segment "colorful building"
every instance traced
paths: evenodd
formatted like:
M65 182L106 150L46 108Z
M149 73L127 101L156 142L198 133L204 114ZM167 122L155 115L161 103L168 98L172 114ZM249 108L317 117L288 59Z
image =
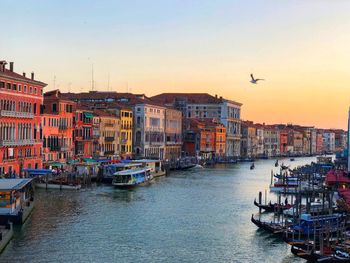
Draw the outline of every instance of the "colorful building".
M87 107L77 103L77 108L75 112L75 115L73 119L74 131L74 136L73 136L75 147L75 157L79 157L88 158L92 157L93 153L93 139L92 135L93 117L93 112Z
M218 122L222 123L226 128L226 146L225 153L227 157L240 157L241 135L240 113L242 104L237 102L219 97L217 95L213 96L206 93L163 93L152 97L151 99L166 106L175 108L183 112L183 117L187 119L207 119L211 120L214 119Z
M133 134L133 112L131 108L128 108L124 106L120 108L120 124L121 122L120 129L120 152L121 156L123 159L127 159L132 157L132 150L133 146L132 142Z
M41 122L43 129L43 136L44 162L46 166L52 161L56 161L64 163L70 160L74 159L74 146L73 133L74 129L73 122L74 112L76 108L76 102L71 101L61 94L59 90L44 93L44 108Z
M175 161L179 158L181 157L182 143L182 115L181 111L169 108L166 108L165 113L165 154L164 159L170 160L171 161Z
M25 74L21 75L14 72L14 65L11 61L9 68L6 67L7 61L0 61L0 174L15 172L18 175L23 168L42 168L42 139L41 141L42 132L40 112L42 108L43 98L43 90L46 85L45 83L35 80L33 72L31 78L27 78Z
M120 118L113 114L109 112L104 111L95 109L93 113L94 117L93 118L93 130L97 126L99 135L98 139L98 144L96 148L96 153L94 150L93 156L99 157L100 156L111 157L116 158L120 157ZM97 135L93 131L93 135Z

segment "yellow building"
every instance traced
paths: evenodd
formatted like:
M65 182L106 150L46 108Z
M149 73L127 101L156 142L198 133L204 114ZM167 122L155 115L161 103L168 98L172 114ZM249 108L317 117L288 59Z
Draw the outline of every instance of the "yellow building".
M132 155L132 139L133 133L132 135L133 121L133 113L131 108L124 108L120 109L120 138L120 149L121 157L126 158L131 157Z
M120 153L120 119L116 116L108 112L100 110L94 110L94 118L93 137L98 139L94 141L94 146L97 146L94 150L95 155L103 156L108 157L119 157ZM95 131L95 125L97 129Z

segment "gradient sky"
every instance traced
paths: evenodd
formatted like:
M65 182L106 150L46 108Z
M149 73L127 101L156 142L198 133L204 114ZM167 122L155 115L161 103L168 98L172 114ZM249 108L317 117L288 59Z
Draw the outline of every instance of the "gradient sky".
M0 6L2 22L0 48L0 58L15 62L15 72L35 72L37 79L48 83L47 91L55 87L65 91L79 92L91 90L91 69L93 64L96 90L111 90L152 95L163 92L206 92L223 96L243 103L242 118L265 123L294 123L329 128L347 128L347 110L350 103L350 92L348 81L350 74L350 1L344 0L275 1L261 0L221 1L205 0L191 1L187 0L177 1L158 0L154 1L81 1L25 0L21 1L1 0ZM267 79L256 86L249 83L251 71L257 76Z

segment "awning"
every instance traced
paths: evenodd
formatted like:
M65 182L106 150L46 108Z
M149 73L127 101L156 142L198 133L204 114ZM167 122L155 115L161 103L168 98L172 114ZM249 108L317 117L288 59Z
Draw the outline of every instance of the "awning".
M70 164L74 164L79 163L79 160L70 160L66 163Z
M48 165L51 166L61 166L65 164L66 163L56 162L49 162Z
M91 158L84 158L83 160L84 162L91 163L95 162L97 161Z
M89 112L84 112L84 116L87 118L93 118L93 114Z

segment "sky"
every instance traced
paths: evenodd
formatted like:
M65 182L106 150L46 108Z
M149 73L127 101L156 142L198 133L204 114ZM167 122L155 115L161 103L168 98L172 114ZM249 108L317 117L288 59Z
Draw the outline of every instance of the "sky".
M122 92L143 93L149 96L164 92L204 92L225 97L242 103L242 119L268 123L289 123L314 126L322 128L346 128L348 108L350 104L350 90L347 83L350 73L350 0L298 0L288 1L250 0L233 1L217 0L179 1L157 0L132 1L80 0L71 1L61 0L26 0L20 1L0 0L2 20L0 47L0 59L14 62L15 72L35 72L36 79L47 83L46 91L58 88L64 92L76 92L92 90L92 70L94 78L94 89ZM250 84L250 73L265 80L256 85Z

